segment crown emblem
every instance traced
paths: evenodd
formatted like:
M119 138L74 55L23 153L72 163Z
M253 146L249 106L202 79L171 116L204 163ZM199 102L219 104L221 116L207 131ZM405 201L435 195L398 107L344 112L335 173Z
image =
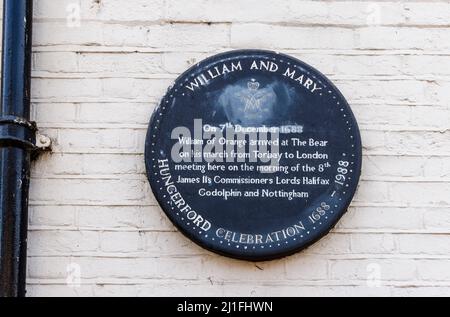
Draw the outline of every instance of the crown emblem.
M248 91L244 91L239 94L240 99L245 103L245 107L244 112L251 111L257 111L261 110L261 102L265 99L265 95L262 91L258 91L260 87L260 83L255 80L256 79L252 79L247 83Z
M252 80L247 84L249 90L255 91L259 89L260 85L261 84L254 79L250 79Z

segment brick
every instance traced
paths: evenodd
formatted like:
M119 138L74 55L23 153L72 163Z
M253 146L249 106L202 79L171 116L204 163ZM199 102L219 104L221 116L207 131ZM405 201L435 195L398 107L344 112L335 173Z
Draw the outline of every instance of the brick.
M362 135L367 151L382 153L389 152L395 155L409 154L412 155L420 155L425 153L446 155L448 153L447 149L449 145L450 139L448 136L450 132L406 131L401 131L389 132L374 130L363 130Z
M72 103L33 103L32 107L34 115L34 119L42 124L51 122L56 123L71 123L77 120L77 105Z
M124 253L137 251L142 250L143 246L143 234L137 231L135 232L113 232L105 232L100 235L100 249L104 252L109 252Z
M168 73L176 74L180 74L197 63L211 55L206 53L177 51L178 52L168 52L164 53L162 58L165 71Z
M402 297L448 297L450 294L450 287L428 286L421 286L423 287L417 286L419 287L401 288L396 288L392 290L393 296Z
M78 71L78 54L75 52L42 52L38 53L33 53L33 58L32 69L35 74L36 71L45 72L61 72L65 73Z
M304 251L304 254L309 255L316 255L320 254L321 255L326 254L324 255L337 254L348 254L350 251L350 239L349 235L345 234L335 234L332 232L326 236L310 247Z
M356 206L348 208L349 210L337 225L337 229L354 230L389 230L393 232L400 230L419 230L424 228L423 219L426 209L408 207L410 208L380 207L367 207Z
M117 206L104 207L98 206L81 206L77 208L78 213L77 218L79 227L83 227L94 228L100 230L105 228L142 229L158 231L174 231L174 227L160 209L159 207L153 206L144 207L134 206L125 206L121 207Z
M362 260L356 259L358 260L340 260L332 261L330 268L331 279L340 280L355 280L368 281L371 273L370 265L379 265L381 281L404 281L415 280L417 274L417 270L415 262L410 260L390 260L378 259Z
M202 259L202 266L201 270L203 275L207 278L216 282L247 281L268 281L281 280L285 279L285 269L283 261L271 262L266 262L255 264L255 263L239 261L231 259L220 259L214 256L209 256ZM232 266L236 268L233 270L228 270L226 269Z
M59 136L58 141L60 142L56 145L56 149L70 152L70 149L83 152L88 151L95 151L95 149L121 149L124 151L131 152L136 151L137 147L136 140L136 132L131 129L110 129L106 130L92 129L62 129L58 131Z
M351 248L352 252L356 253L377 254L391 254L395 253L396 249L395 237L390 234L351 234Z
M360 181L360 184L353 200L356 203L364 204L377 203L381 203L385 202L389 200L389 188L387 183L381 182L370 182ZM366 186L363 184L371 184Z
M97 79L86 79L82 81L78 79L43 79L34 80L32 87L32 98L36 99L41 98L51 99L53 101L57 100L58 97L60 101L66 102L75 97L80 98L93 98L102 94L102 82Z
M155 199L150 195L146 182L131 180L100 180L96 179L92 180L87 179L83 180L77 179L32 179L32 188L30 192L30 200L34 202L40 202L64 204L102 204L111 205L132 203L137 204L151 204ZM71 189L69 190L58 190L61 188ZM112 191L115 195L110 195Z
M161 256L184 256L203 255L207 255L211 253L200 247L180 233L162 232L146 232L145 235L146 242L145 247L145 251L149 254Z
M53 154L42 157L34 163L33 177L46 177L58 175L84 175L88 176L95 175L125 175L130 175L135 179L137 174L144 179L145 168L143 155L125 154L71 154L53 153Z
M351 102L367 103L369 101L381 98L384 104L406 102L410 104L423 104L428 105L430 104L443 105L446 92L441 92L441 87L448 85L444 83L437 83L433 81L389 78L379 80L371 78L361 78L356 82L353 80L344 80L339 78L335 80L336 85Z
M125 73L130 74L137 73L149 75L150 74L160 74L164 72L162 65L162 58L161 54L155 53L118 52L116 53L94 52L35 52L34 57L33 70L41 72L60 73L79 73L86 74L103 72L111 74L118 73Z
M326 280L328 277L328 263L326 259L318 259L312 256L305 256L305 254L299 254L287 258L286 263L286 271L287 279L292 280Z
M436 281L440 282L445 281L450 281L450 273L448 269L450 264L450 260L422 260L417 263L418 271L418 275L420 279L427 281Z
M388 125L391 127L399 129L412 128L416 127L418 129L423 128L441 131L446 129L447 123L450 119L450 112L448 108L435 106L431 112L429 106L390 106L359 104L352 104L352 109L361 127L383 127Z
M400 156L383 156L379 155L375 156L365 156L363 159L363 176L372 178L377 177L407 177L412 179L429 178L438 178L445 176L445 172L450 170L450 164L446 158L440 157Z
M95 175L130 175L136 179L136 174L144 179L145 168L143 155L123 154L72 154L54 153L39 158L34 164L33 177L46 177L58 175L84 175L88 176Z
M132 124L142 124L147 125L156 104L147 102L148 103L115 103L79 104L79 110L78 121L81 123L107 123Z
M430 208L425 212L424 217L424 225L427 229L432 230L442 230L446 232L450 226L450 207L446 207L448 208Z
M397 239L398 246L399 252L407 254L420 254L443 255L448 255L450 251L450 236L447 234L436 235L428 234L424 234L410 235L406 234L404 235L400 235Z
M27 287L27 296L32 297L73 297L94 296L92 285L83 285L78 288L72 287L68 287L67 285L55 284L45 284L37 282L33 283L28 282Z
M417 184L408 182L402 182L398 183L392 183L389 185L390 197L390 201L401 203L399 202L415 205L440 205L447 206L450 202L450 197L445 193L448 193L450 189L450 184L444 183L421 183ZM416 190L418 186L421 190ZM414 191L414 195L410 194Z
M83 169L84 159L83 155L77 154L70 156L69 158L65 155L61 153L50 153L52 154L45 155L41 157L34 163L34 167L32 171L32 177L45 177L49 175L78 175L82 174Z
M136 174L144 174L145 170L144 163L144 159L141 155L135 156L137 155L122 154L124 155L99 154L92 155L84 155L83 160L83 170L81 174L91 175L124 174L130 174L136 177Z
M59 230L55 231L44 231L40 230L36 231L30 230L28 242L29 255L39 255L67 253L78 252L97 251L99 248L99 234L96 232L87 231L83 232L79 231L63 231Z
M87 101L90 102L94 101L98 103L120 100L124 100L136 102L148 102L153 101L162 97L165 91L172 81L169 79L148 79L126 78L106 78L102 79L96 78L44 78L34 80L32 91L33 102L42 101L79 103ZM70 88L63 89L67 86Z
M70 273L70 265L74 263L74 259L67 257L41 257L31 256L28 260L28 278L40 278L55 279L66 280ZM82 278L82 270L80 270L81 276Z
M30 218L29 222L30 226L74 226L76 222L76 214L77 212L76 207L70 206L30 206L29 208Z

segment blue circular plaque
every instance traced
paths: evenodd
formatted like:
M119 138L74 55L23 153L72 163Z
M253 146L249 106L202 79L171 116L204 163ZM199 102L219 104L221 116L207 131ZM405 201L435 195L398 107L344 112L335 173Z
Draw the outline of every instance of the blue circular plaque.
M274 52L257 50L241 50L224 53L204 60L180 76L170 88L152 116L147 135L145 157L148 177L155 197L166 214L181 232L201 246L217 253L239 259L259 261L282 257L304 249L328 233L346 211L356 191L361 171L361 140L357 122L345 98L325 76L310 66L292 57Z

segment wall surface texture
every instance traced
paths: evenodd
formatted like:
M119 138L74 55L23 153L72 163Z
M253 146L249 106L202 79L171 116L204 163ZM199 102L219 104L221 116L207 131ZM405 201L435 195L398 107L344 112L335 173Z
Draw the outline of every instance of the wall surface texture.
M37 0L35 4L35 16L32 95L34 117L43 132L54 139L54 152L40 157L33 167L30 201L28 292L30 296L68 295L128 296L213 295L221 296L334 295L450 295L450 1L380 1L220 0ZM146 179L143 154L146 128L152 111L172 81L189 66L210 55L237 48L270 49L293 55L312 65L330 77L349 100L361 127L364 147L364 165L359 190L349 211L331 234L304 252L281 260L255 264L228 259L203 250L177 232L156 204Z

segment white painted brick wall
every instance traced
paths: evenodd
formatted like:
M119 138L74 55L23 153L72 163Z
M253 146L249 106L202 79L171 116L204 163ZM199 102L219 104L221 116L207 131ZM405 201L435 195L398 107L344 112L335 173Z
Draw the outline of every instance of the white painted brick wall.
M31 192L28 283L29 295L160 296L181 295L254 296L287 295L376 296L450 295L450 1L396 1L204 0L35 0L35 21L32 94L34 116L43 132L55 138L54 152L42 156L34 165ZM144 170L143 154L146 129L150 114L169 84L189 66L207 56L237 48L271 49L291 54L318 68L333 80L349 100L361 126L364 148L364 168L359 191L348 213L331 234L305 252L277 261L255 264L226 259L203 250L179 234L163 215L151 194ZM80 27L68 27L68 7L79 4L81 18ZM74 267L80 269L82 285L69 287ZM377 276L381 278L380 285L374 282Z

